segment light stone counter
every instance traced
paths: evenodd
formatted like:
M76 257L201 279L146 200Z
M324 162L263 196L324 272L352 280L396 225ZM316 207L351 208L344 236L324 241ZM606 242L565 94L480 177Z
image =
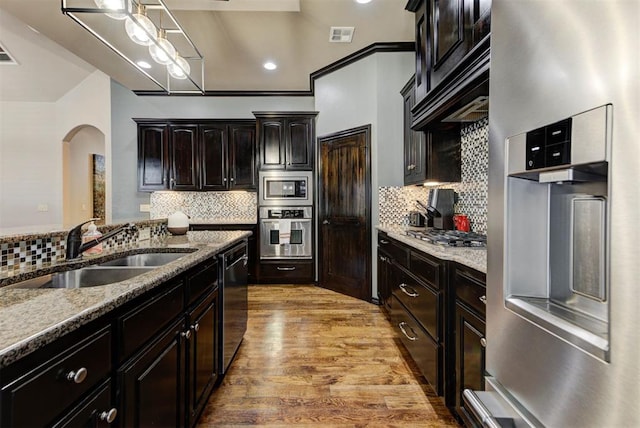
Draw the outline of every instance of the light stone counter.
M257 217L252 217L250 218L190 218L189 221L190 225L242 225L257 224Z
M486 274L487 256L487 252L486 248L454 247L450 247L432 244L406 235L407 228L399 226L385 226L377 225L377 229L386 233L392 238L423 252L443 260L454 261Z
M80 262L62 263L36 271L29 271L6 278L0 279L0 368L4 367L73 330L109 312L151 289L167 281L201 262L214 256L251 235L249 231L203 231L191 232L181 236L170 236L150 241L143 241L125 250L116 251ZM141 252L184 252L186 256L128 280L108 285L75 289L24 289L12 287L10 284L53 272L73 269Z

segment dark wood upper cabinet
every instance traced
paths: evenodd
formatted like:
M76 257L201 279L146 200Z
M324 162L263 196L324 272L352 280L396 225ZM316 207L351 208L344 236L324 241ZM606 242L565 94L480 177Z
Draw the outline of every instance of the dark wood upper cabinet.
M411 129L412 119L411 110L415 103L415 94L416 88L414 85L415 78L411 78L410 80L401 91L404 101L404 117L403 121L404 133L404 185L420 184L427 180L427 170L426 139L425 133L421 131L415 131Z
M188 125L170 126L170 138L169 142L170 152L170 188L173 190L198 190L199 186L198 138L198 124Z
M316 112L288 112L284 113L270 112L253 112L257 120L257 135L260 158L259 169L264 170L313 170L314 160L315 120Z
M167 177L168 173L168 125L165 123L147 123L138 125L138 182L140 191L153 191L166 189L168 185Z
M233 120L135 119L138 124L138 170L140 191L170 190L185 191L203 190L208 191L233 190L238 189L255 190L257 181L256 154L256 120Z

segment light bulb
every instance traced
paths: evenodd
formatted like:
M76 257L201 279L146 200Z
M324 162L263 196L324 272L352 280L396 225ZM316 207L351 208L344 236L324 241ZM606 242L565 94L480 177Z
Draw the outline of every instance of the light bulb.
M188 63L185 59L180 56L176 54L175 59L175 63L171 63L167 66L169 74L173 77L177 79L186 79L190 71L190 67Z
M164 30L160 30L160 34L159 34L155 44L151 44L149 47L149 52L154 61L160 64L165 65L172 63L172 58L174 58L176 54L176 51L174 47L166 38Z
M131 10L131 5L130 0L94 0L94 2L99 8L104 9L125 9L129 11ZM127 18L127 13L105 13L109 17L118 20L122 20Z
M151 20L141 13L137 13L132 16L138 21L128 18L125 23L125 28L128 35L131 40L139 45L148 46L153 43L153 39L157 37L157 29Z

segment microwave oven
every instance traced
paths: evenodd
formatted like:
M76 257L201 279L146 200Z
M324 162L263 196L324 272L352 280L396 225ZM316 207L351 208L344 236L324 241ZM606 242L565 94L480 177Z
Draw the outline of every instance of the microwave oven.
M312 172L308 171L261 171L259 174L259 205L263 206L274 205L278 205L311 206L313 203Z

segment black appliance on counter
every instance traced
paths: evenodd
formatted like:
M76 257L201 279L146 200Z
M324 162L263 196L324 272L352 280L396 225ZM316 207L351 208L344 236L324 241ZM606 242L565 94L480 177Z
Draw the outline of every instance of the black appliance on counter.
M226 373L241 343L247 327L248 295L248 288L247 283L248 269L247 244L244 242L224 252L221 256L223 266L222 299L221 336L221 360L222 364L221 373Z
M424 214L428 217L427 226L432 227L437 229L452 230L454 229L453 215L454 215L454 205L456 198L455 193L453 189L430 189L426 207L421 201L416 201L420 207L421 207L425 210Z

